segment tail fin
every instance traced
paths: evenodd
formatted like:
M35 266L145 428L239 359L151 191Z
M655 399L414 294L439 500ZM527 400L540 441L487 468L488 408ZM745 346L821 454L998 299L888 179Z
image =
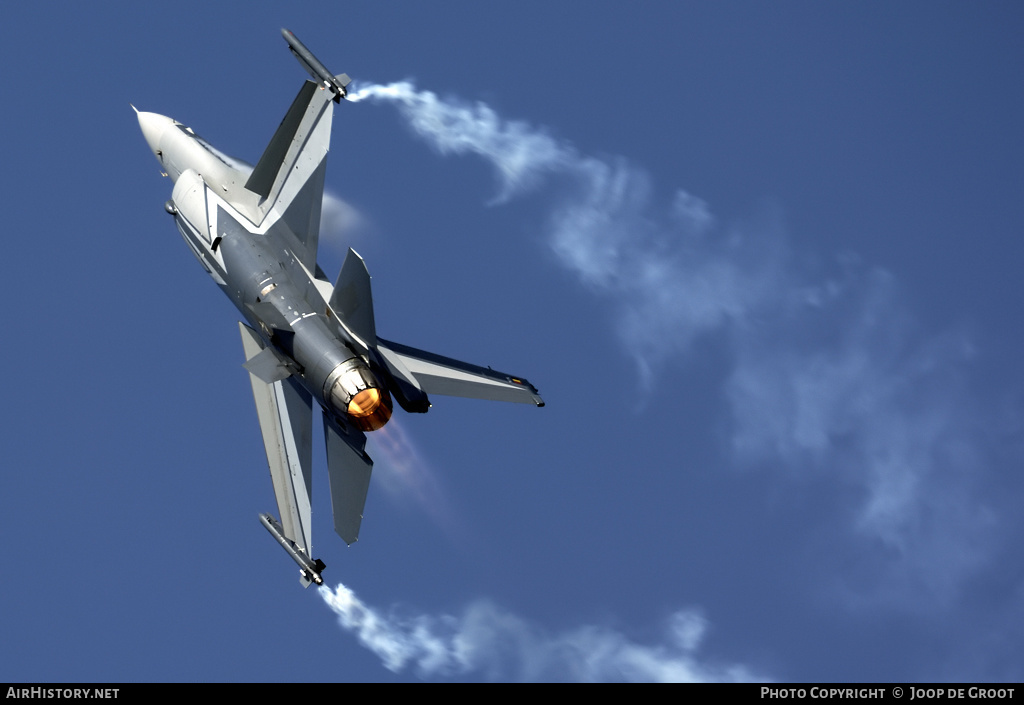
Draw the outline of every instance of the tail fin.
M366 349L373 349L377 344L371 286L371 279L363 259L353 249L349 248L329 303L330 307L335 311L350 333L360 339Z

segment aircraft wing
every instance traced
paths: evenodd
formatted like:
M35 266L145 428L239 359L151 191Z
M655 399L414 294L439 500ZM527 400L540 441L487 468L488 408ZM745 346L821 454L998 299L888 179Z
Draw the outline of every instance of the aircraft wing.
M260 196L257 222L275 212L281 217L271 226L291 242L297 256L310 271L315 271L326 164L330 141L334 93L317 89L315 83L306 80L246 183L244 188Z
M312 396L289 376L281 377L278 368L271 367L273 374L259 368L261 363L274 360L255 331L244 324L239 323L252 386L284 535L311 559L312 416Z
M384 359L393 375L406 372L411 374L421 390L427 394L433 394L533 404L537 406L545 406L537 389L525 379L494 370L489 367L482 367L378 338L377 349Z

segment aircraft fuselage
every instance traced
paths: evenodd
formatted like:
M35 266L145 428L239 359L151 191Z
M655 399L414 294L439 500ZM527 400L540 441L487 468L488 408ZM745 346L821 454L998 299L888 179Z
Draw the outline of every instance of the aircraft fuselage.
M387 388L371 370L367 347L347 331L331 312L313 274L272 226L282 221L279 213L269 212L262 228L249 218L258 211L259 197L243 187L253 170L248 164L224 155L181 123L153 113L138 113L146 140L175 186L166 208L174 217L178 230L200 263L272 350L281 370L296 374L307 391L343 426L351 424L364 431L379 429L390 416L391 403ZM364 394L357 407L350 406L364 390L378 390Z

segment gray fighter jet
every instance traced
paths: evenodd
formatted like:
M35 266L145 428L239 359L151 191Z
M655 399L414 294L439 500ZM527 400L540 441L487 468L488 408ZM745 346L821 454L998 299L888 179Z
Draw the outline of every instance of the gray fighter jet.
M406 412L425 413L430 407L428 395L438 394L544 405L536 389L524 379L378 338L375 326L370 278L363 259L350 248L334 287L316 262L322 197L334 104L347 96L348 75L332 75L289 30L281 30L291 51L315 80L305 82L255 167L221 153L184 124L154 113L135 111L145 139L174 186L171 199L164 204L192 253L245 318L240 330L281 521L262 513L259 520L300 566L302 585L322 584L323 561L311 558L311 446L314 400L322 411L335 531L349 544L357 540L373 463L365 451L366 433L384 427L393 412L392 396Z

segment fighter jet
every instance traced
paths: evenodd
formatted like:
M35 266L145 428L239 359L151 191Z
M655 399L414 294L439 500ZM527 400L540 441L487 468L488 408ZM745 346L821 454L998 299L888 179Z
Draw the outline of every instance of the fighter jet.
M311 525L312 426L314 401L321 408L335 531L349 545L358 539L373 463L365 451L366 433L381 429L391 418L394 398L407 413L426 413L430 407L429 395L446 395L545 405L536 388L523 378L455 360L377 337L369 273L362 258L350 248L333 287L317 262L322 196L334 105L347 96L348 75L333 75L290 31L281 30L290 50L315 80L304 83L255 167L222 153L181 122L153 113L135 111L144 137L174 187L165 207L194 256L242 314L241 337L281 521L260 513L261 522L299 566L302 585L322 584L323 561L312 558Z

